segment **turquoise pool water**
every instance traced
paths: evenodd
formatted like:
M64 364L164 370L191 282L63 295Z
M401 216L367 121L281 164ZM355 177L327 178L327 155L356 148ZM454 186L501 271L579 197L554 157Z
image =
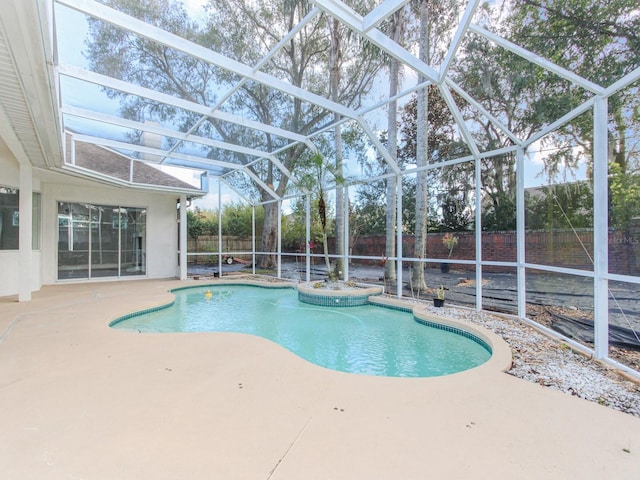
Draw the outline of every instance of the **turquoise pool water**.
M175 290L175 303L167 308L126 317L112 322L111 327L138 332L234 332L256 335L277 343L303 358L318 365L339 371L360 374L397 377L427 377L451 374L472 368L486 362L491 355L487 348L470 338L416 322L412 313L371 305L352 307L319 307L298 302L296 289L264 288L242 285L223 285L219 286ZM212 295L205 295L208 289Z

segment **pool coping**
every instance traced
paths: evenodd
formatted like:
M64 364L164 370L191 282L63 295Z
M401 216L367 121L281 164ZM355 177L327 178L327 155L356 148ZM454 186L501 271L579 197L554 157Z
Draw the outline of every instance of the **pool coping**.
M313 285L317 283L321 284L325 282L305 282L296 284L297 291L309 294L344 297L352 297L380 295L384 289L380 286L370 286L372 285L363 286L359 284L351 288L342 290L343 289L338 289L314 288Z
M339 291L343 297L350 297L366 295L363 291L369 292L368 303L385 308L391 308L401 310L412 314L415 321L430 326L451 331L456 334L465 336L488 348L491 354L490 358L485 362L473 368L450 374L457 375L480 369L486 369L499 372L507 372L511 369L513 360L511 349L507 342L498 335L484 327L449 317L433 314L428 311L428 306L421 304L416 304L408 300L380 296L380 289L373 287L365 287L360 289ZM243 285L261 288L281 289L286 288L301 291L300 285L292 282L270 282L246 279L220 279L192 285L184 285L169 289L167 293L172 294L178 291L224 285ZM124 321L137 316L171 307L175 302L175 298L172 301L140 310L128 312L113 319L108 325L112 327ZM302 287L304 291L317 290ZM429 377L416 377L420 378L431 378ZM339 308L350 308L342 306Z
M408 300L376 296L369 299L370 303L382 306L396 308L412 312L415 320L421 323L434 324L451 327L455 330L461 330L476 337L487 345L491 351L491 357L484 363L471 369L457 373L462 374L469 371L476 371L481 368L495 371L506 372L511 369L513 360L511 349L507 342L498 335L484 327L460 320L449 317L434 314L429 312L430 307L423 304L416 304Z

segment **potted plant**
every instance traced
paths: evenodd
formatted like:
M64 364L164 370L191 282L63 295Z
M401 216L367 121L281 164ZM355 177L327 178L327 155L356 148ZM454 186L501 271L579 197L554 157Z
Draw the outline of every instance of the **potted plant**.
M443 244L448 250L448 259L450 259L454 248L458 243L459 238L451 233L445 233L442 239ZM450 269L450 264L445 262L446 263L441 263L440 267L442 273L448 273Z
M443 285L440 285L436 290L436 296L433 300L435 308L436 307L441 307L444 305L445 293L445 289Z

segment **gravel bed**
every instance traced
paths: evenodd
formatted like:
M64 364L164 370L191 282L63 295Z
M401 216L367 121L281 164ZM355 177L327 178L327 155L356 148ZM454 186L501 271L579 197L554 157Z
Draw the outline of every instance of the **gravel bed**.
M511 347L513 359L512 368L508 373L517 377L585 399L635 416L640 417L640 384L628 380L615 371L573 350L565 343L547 336L528 325L507 317L503 317L488 313L449 307L443 308L427 307L430 313L471 322L482 326L501 336Z

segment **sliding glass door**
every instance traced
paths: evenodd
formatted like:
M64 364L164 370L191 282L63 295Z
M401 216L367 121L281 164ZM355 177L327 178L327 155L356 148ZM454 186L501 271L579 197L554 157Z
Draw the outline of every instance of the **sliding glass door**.
M58 279L73 279L129 276L134 275L144 275L146 271L146 210L138 208L102 205L79 204L59 202L58 207Z

